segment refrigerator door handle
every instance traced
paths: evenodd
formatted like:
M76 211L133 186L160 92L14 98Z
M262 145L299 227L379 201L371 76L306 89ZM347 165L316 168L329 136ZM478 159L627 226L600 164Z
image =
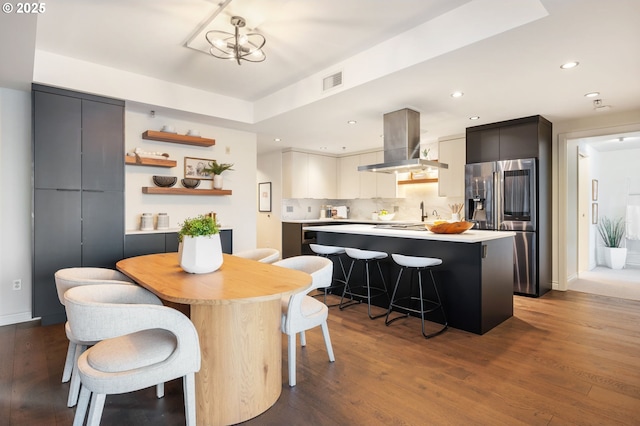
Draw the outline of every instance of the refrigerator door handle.
M494 229L497 230L501 230L502 228L503 217L502 210L502 199L503 195L501 179L501 171L493 172L493 186L494 190L493 205L494 215L493 213Z

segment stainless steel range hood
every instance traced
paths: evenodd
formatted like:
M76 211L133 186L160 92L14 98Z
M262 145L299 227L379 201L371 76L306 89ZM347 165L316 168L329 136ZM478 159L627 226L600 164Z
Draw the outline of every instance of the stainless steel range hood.
M448 169L448 165L435 161L420 159L420 114L413 110L406 108L401 110L384 114L383 120L384 136L384 163L359 166L357 171L364 171L384 173L388 173L424 171L430 168L441 168Z

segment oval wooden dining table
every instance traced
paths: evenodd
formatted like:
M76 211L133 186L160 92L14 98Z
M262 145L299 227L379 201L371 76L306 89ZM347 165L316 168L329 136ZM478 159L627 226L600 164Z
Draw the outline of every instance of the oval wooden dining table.
M198 425L226 425L239 423L257 416L275 404L282 391L282 368L281 297L305 290L311 283L311 275L302 272L225 254L220 270L206 274L188 274L179 267L178 253L162 253L129 258L117 262L116 268L162 299L171 302L190 305L190 317L198 332L202 358L201 370L196 374L196 419Z

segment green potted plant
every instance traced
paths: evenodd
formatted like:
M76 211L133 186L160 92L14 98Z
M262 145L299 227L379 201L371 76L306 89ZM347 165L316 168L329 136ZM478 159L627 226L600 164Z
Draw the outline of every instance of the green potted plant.
M201 215L194 218L188 218L180 224L181 228L179 232L179 257L180 265L185 272L192 273L207 273L212 272L220 268L223 262L222 250L219 229L213 217L205 215Z
M222 189L222 184L223 182L221 174L225 171L232 170L233 164L227 163L219 163L215 160L213 160L202 170L206 173L213 174L213 189Z
M620 247L625 234L625 224L622 218L612 220L607 217L602 217L597 227L599 233L604 243L604 260L607 267L614 269L622 269L626 262L627 248Z

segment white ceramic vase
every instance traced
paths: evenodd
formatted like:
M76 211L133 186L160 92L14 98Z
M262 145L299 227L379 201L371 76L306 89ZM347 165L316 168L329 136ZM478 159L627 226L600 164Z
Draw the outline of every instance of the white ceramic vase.
M209 236L200 236L194 237L188 236L184 236L179 248L179 259L180 265L185 272L197 274L208 273L215 271L221 267L223 262L222 248L221 246L220 233Z
M626 262L627 248L621 247L604 247L604 260L606 266L612 269L622 269L625 265Z
M213 178L213 188L216 189L222 189L223 185L223 179L222 175L214 175Z

